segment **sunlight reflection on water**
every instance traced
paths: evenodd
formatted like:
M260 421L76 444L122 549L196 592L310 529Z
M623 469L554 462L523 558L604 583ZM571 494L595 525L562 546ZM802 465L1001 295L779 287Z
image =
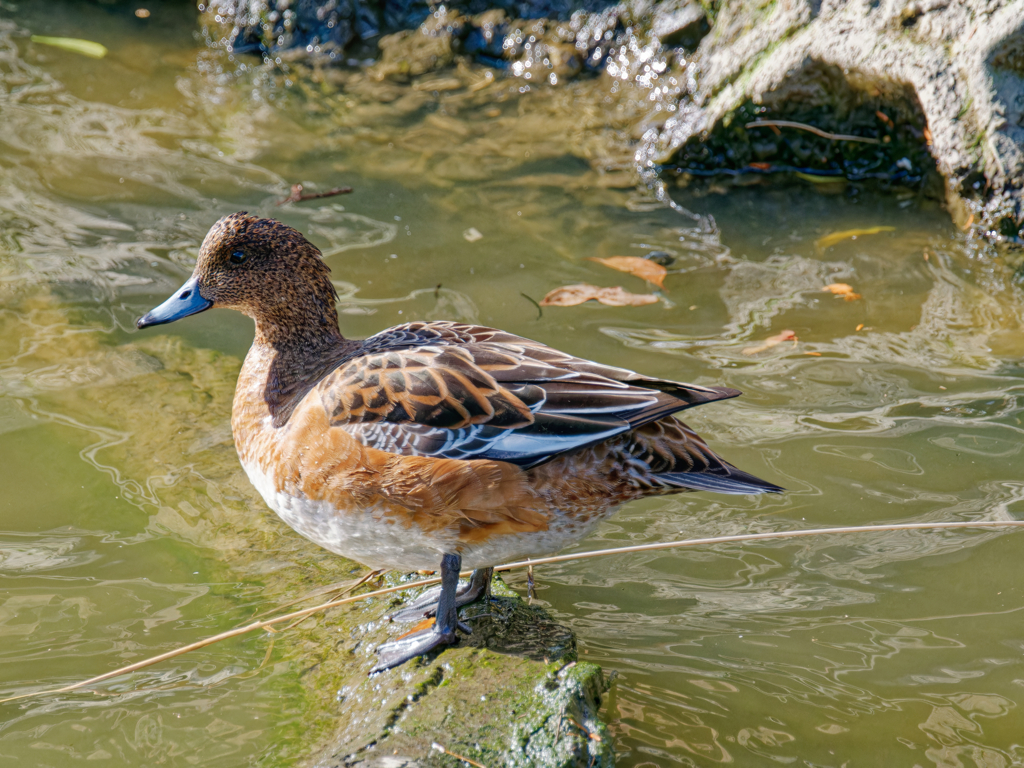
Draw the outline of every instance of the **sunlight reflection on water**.
M252 332L245 318L214 312L146 337L134 335L134 319L183 282L210 223L239 208L279 217L305 231L326 253L339 289L344 330L355 337L418 318L479 321L648 374L742 388L744 397L686 415L730 461L790 488L781 498L672 497L630 505L579 548L826 525L1019 517L1024 509L1020 451L1024 410L1024 296L1004 260L963 240L933 201L896 209L891 196L827 197L800 188L748 190L679 200L702 215L695 220L640 202L613 169L600 173L579 158L598 156L591 111L577 115L567 91L536 89L520 100L489 91L376 99L373 87L324 97L326 113L296 95L256 93L219 70L213 54L196 50L187 16L160 37L138 33L111 10L74 4L49 19L28 10L0 23L0 477L6 490L0 548L3 694L80 679L228 628L294 591L296 583L337 580L330 560L272 519L240 473L227 424L234 378ZM994 530L825 537L539 567L539 598L579 633L583 656L619 673L605 707L624 766L727 763L866 764L1006 765L1022 761L1019 535ZM103 688L12 707L0 730L0 754L37 764L278 765L304 748L312 715L298 673L305 660L284 641L261 671L268 640L256 636L218 645ZM588 282L646 291L644 284L584 258L655 251L674 256L662 302L651 307L546 309L540 319L531 301L563 283ZM31 48L23 32L65 34L76 26L113 52L101 63ZM299 180L314 190L350 183L356 192L341 199L276 206ZM865 225L895 225L896 231L816 249L821 234ZM788 328L799 338L750 356L742 350ZM864 299L845 303L820 289L835 281L851 283ZM582 81L573 93L589 99L593 81ZM484 236L471 244L461 234L471 226Z

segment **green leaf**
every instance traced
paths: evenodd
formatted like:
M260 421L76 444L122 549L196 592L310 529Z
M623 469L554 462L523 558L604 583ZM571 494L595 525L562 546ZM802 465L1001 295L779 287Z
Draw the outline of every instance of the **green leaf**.
M31 35L32 42L55 47L97 59L105 57L108 52L106 47L98 43L82 39Z
M809 174L797 171L795 175L800 178L815 184L830 184L843 182L847 181L845 177L841 175L832 175L828 176L812 174Z

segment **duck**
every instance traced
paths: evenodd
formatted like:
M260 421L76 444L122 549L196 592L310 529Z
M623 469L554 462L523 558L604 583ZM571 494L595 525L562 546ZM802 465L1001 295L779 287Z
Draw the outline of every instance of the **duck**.
M239 212L217 220L203 240L192 276L167 300L137 320L139 330L169 323L215 308L237 310L255 321L254 339L241 367L232 406L231 433L244 472L269 507L293 530L329 551L375 569L440 571L440 587L392 618L434 618L431 625L378 646L374 674L454 643L471 629L459 620L459 608L488 594L495 565L550 554L576 544L624 503L650 496L701 491L729 494L779 493L784 489L728 464L674 413L742 394L733 388L680 383L581 358L509 332L464 322L407 322L362 340L345 339L339 328L336 291L322 253L297 230L278 221ZM473 569L468 581L460 584L461 569Z

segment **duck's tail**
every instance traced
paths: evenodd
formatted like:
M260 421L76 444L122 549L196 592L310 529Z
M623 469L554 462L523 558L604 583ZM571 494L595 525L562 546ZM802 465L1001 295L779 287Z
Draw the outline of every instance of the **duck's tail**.
M781 493L784 489L744 471L727 462L715 453L700 436L674 417L669 416L644 425L628 434L619 445L621 463L632 468L640 482L648 488L650 493L659 494L686 491L708 491L727 494Z
M716 471L672 473L665 473L654 475L663 486L681 490L708 491L725 494L745 494L782 493L785 489L755 476L726 463L722 462L727 470L727 474L720 474Z

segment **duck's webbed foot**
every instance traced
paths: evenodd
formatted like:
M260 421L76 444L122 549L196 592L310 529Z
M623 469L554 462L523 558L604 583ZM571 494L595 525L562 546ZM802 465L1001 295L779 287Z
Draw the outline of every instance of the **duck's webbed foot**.
M377 648L379 659L378 663L371 669L370 674L381 672L400 665L413 658L424 655L435 649L457 643L457 633L453 630L446 632L439 630L436 626L384 644Z
M407 622L418 621L435 615L442 588L436 587L428 590L413 601L388 617L391 621L400 622ZM468 581L457 588L456 597L456 608L460 608L475 601L489 592L493 568L475 569Z
M457 555L444 555L441 566L441 590L435 609L437 618L433 626L427 629L407 635L378 647L379 661L369 674L383 671L399 665L410 659L427 653L439 647L456 643L458 638L457 631L471 633L470 628L458 621L457 591L458 585L458 576L461 569L461 557ZM422 612L418 618L422 618Z

